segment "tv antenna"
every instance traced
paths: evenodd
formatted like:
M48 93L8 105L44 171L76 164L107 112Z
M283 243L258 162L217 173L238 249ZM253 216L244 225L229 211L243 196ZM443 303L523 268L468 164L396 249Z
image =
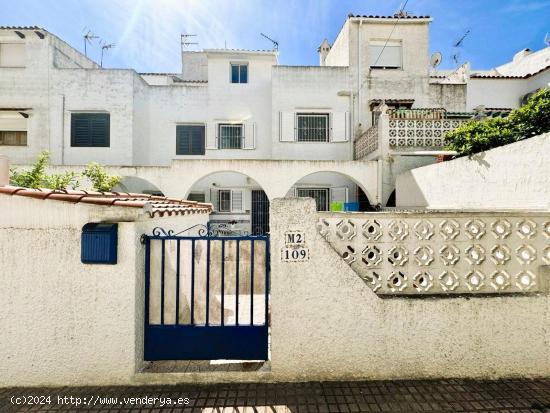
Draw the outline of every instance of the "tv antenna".
M105 52L110 49L115 47L115 43L107 43L104 41L102 41L101 52L101 56L100 67L102 67L103 61L104 52Z
M278 41L272 39L266 35L262 33L259 34L268 40L272 42L273 46L272 50L277 51L278 51L279 44Z
M198 45L198 42L195 42L191 41L193 37L197 37L197 35L195 34L182 34L180 35L181 43L181 48L182 52L187 50L191 45Z
M442 52L436 51L438 52L433 53L430 59L430 64L433 69L436 69L442 61L443 57L441 53Z
M93 40L99 38L99 36L93 34L91 30L86 27L84 27L83 31L84 49L86 58L87 56L87 45L88 43L91 44Z
M455 50L452 56L452 58L456 65L459 65L460 53L459 48L462 47L466 38L470 33L470 29L468 29L453 45L453 46Z

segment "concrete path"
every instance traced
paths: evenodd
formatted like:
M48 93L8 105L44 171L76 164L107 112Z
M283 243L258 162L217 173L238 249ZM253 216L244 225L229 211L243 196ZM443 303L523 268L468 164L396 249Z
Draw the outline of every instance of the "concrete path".
M208 386L181 385L177 386L26 388L10 388L0 389L0 413L20 412L110 412L147 412L151 413L184 412L240 412L272 413L321 412L518 412L550 413L550 379L538 380L511 380L489 381L454 380L342 382L271 384L224 384Z

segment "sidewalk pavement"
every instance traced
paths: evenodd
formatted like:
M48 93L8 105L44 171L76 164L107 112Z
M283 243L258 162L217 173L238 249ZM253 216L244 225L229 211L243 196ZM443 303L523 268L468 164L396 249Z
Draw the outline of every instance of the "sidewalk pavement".
M550 413L550 379L524 380L517 379L493 381L465 380L433 380L325 382L268 384L223 384L204 386L192 385L119 387L10 388L0 389L0 413L28 412L61 412L126 413L145 412L149 413L190 412L215 413L236 412L242 413L351 412L514 412Z

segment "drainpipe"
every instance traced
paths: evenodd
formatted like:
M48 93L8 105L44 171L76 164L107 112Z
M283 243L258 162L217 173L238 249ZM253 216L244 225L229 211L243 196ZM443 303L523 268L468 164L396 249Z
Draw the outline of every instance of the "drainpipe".
M9 185L9 160L7 156L3 155L0 154L0 186L5 186Z
M62 98L61 105L61 165L65 165L65 124L64 120L65 108L65 96L61 94L61 100Z
M361 28L363 21L361 18L358 25L357 36L357 108L358 114L357 112L357 117L358 127L361 122L361 49L360 45L361 33Z
M377 205L378 203L381 207L382 206L383 200L383 187L382 189L383 181L383 166L384 160L380 157L377 161Z

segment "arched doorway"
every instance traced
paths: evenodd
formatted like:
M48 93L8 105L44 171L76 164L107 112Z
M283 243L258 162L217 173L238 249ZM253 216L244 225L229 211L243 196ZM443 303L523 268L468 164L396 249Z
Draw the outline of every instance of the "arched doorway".
M336 172L316 172L303 177L294 184L289 190L286 195L288 197L309 197L315 200L318 211L370 211L374 209L365 190L354 180L346 175Z
M264 190L255 180L244 174L237 172L216 172L203 177L193 184L186 198L193 201L213 203L213 211L210 217L210 227L218 233L232 235L241 234L264 235L269 233L269 200Z

